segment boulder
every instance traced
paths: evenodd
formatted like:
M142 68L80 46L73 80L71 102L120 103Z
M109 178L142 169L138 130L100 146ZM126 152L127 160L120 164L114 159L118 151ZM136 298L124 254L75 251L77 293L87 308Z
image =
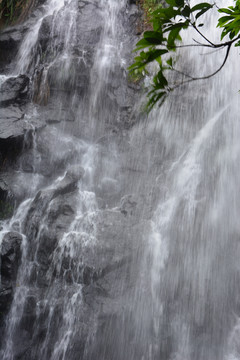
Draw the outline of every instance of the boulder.
M24 133L24 125L25 125L23 121L25 114L19 107L11 106L7 108L0 108L0 139L16 138L23 135Z
M20 263L21 253L21 247L22 237L19 233L15 232L8 232L4 237L2 241L1 248L1 276L7 280L7 281L12 283L16 281L18 267Z
M12 61L16 56L22 39L28 28L24 25L18 25L16 26L10 27L5 29L1 31L0 36L0 73L4 72L9 68L10 64Z
M47 46L49 39L49 35L51 32L52 24L53 20L53 16L51 14L43 19L41 26L39 30L38 36L38 40L41 47L43 53L47 50Z
M39 118L38 118L34 112L34 108L30 105L26 107L11 105L5 108L0 108L0 151L2 162L9 164L13 160L20 154L23 148L23 145L30 147L32 143L33 139L33 134L38 130L42 129L46 124Z
M8 204L10 202L12 210L25 199L34 197L37 192L46 185L46 178L42 175L35 172L27 172L19 171L19 167L16 167L16 170L10 169L0 174L0 186L4 183L7 190L3 195L5 194L4 199L6 199Z
M8 184L4 181L5 180L0 178L0 200L5 200L7 197L9 193L9 189Z
M9 218L13 215L14 207L14 199L13 195L9 186L4 180L3 178L0 178L0 219L5 219Z
M50 222L51 216L56 220L63 211L64 216L69 215L70 217L75 210L67 211L66 207L62 207L62 202L66 202L69 197L72 200L67 204L71 207L71 202L75 203L74 202L71 195L77 188L78 180L74 179L71 176L67 175L63 178L60 178L56 180L53 186L45 189L46 190L39 191L32 202L27 214L24 225L24 229L26 234L30 240L34 238L37 234L39 230L44 217L48 210L49 216L48 222ZM52 215L51 211L53 206L57 206L59 209L54 212L55 215ZM49 230L54 232L54 228L51 223ZM62 226L63 230L70 225L69 223ZM65 194L68 197L64 197ZM32 251L36 251L33 248ZM49 206L50 202L52 204Z
M28 258L36 257L37 263L33 269L31 275L31 281L38 284L37 285L41 288L48 286L51 279L46 275L53 260L54 253L65 232L67 233L70 225L74 219L76 208L76 193L74 190L76 185L76 181L67 177L57 185L57 189L47 189L39 192L29 209L24 227L25 227L25 231L30 242L28 253ZM38 236L38 243L36 244L30 241Z
M81 21L77 22L78 43L84 45L85 49L87 45L92 47L92 46L96 47L96 46L99 41L101 37L101 33L103 28L104 20L101 13L101 9L99 5L99 1L92 2L84 1L80 1L79 6L81 14Z
M125 195L123 198L122 196L120 208L121 213L125 215L125 216L129 215L133 215L136 209L137 205L138 202L137 197L132 194L128 194L130 195Z
M86 94L89 86L90 74L90 70L89 65L84 58L81 59L77 56L70 56L68 62L66 66L66 60L61 57L54 62L50 67L48 71L48 80L51 93L61 93L63 92L68 93L72 91L76 91L79 96ZM71 121L71 117L66 117L66 120Z
M83 177L85 172L84 168L80 167L82 166L76 165L72 165L68 168L67 172L67 176L71 177L74 180L79 180Z
M15 232L9 232L4 235L1 245L0 250L0 272L1 276L0 295L0 313L4 314L9 310L13 296L13 292L17 276L18 268L20 264L21 258L21 247L22 237L19 233Z
M64 122L71 122L75 121L75 117L76 115L73 110L66 105L65 107L62 103L60 108L56 109L57 108L53 106L51 102L45 107L43 107L39 109L40 115L45 122L50 125L59 123Z
M25 103L28 97L29 85L30 80L29 79L26 75L20 75L16 77L11 77L6 80L2 85L0 88L0 106L3 107L8 106L12 104L15 105L17 102L17 104L21 104Z

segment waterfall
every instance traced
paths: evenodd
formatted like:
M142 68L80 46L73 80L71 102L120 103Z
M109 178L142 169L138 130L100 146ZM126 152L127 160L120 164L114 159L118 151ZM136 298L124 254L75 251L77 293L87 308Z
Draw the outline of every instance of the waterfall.
M238 60L238 53L234 50L228 63L221 73L204 83L199 82L171 96L161 110L161 116L157 109L148 126L149 137L158 134L165 152L163 159L164 174L159 174L160 199L152 219L151 229L149 237L149 249L146 253L145 266L150 270L151 295L148 312L140 306L140 312L144 314L141 326L145 328L146 318L152 318L152 323L147 325L152 328L153 337L149 340L147 359L202 360L239 359L238 340L236 340L239 329L239 291L238 240L239 227L237 217L239 212L238 199L238 167L236 161L238 150L238 141L236 137L239 132L239 124L237 120L239 111L238 85L239 77L234 70ZM210 74L219 67L224 58L224 54L208 54L204 51L186 50L183 54L182 67L194 75ZM211 18L205 18L203 31L214 41L218 41L217 33L213 31L216 18L211 13ZM195 34L190 33L187 43L197 38Z
M23 137L21 151L6 171L16 204L12 218L1 221L0 250L4 252L12 238L15 245L21 243L21 258L16 277L10 283L3 271L0 280L0 307L2 292L15 289L8 298L10 305L0 325L3 335L0 341L0 358L4 360L206 360L240 360L239 339L240 310L239 305L239 202L238 160L240 151L239 140L239 76L237 72L238 53L234 50L222 71L213 78L189 84L172 93L161 108L157 108L147 117L140 113L141 94L139 87L128 79L127 70L136 38L130 18L139 16L136 6L124 0L79 1L75 0L47 0L29 22L29 30L23 31L17 54L4 74L0 75L0 91L8 81L18 81L19 76L26 76L30 82L27 104L2 104L7 114L16 111L24 112L16 123L23 121L28 125ZM179 54L178 66L200 76L213 72L221 62L221 53L209 53L187 48ZM205 16L203 29L214 41L218 39L215 15ZM187 41L196 36L191 33Z

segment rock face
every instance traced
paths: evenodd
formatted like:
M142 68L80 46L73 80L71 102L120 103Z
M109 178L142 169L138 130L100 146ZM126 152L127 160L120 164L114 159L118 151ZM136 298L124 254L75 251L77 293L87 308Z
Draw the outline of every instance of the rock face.
M7 312L10 308L13 297L13 292L16 285L16 281L18 268L20 264L21 258L21 247L22 237L19 233L15 232L10 232L5 234L2 240L0 254L1 252L0 271L1 278L0 291L0 309L1 317L0 326L2 326L3 317Z
M29 90L29 78L24 75L20 75L16 77L11 77L6 80L2 85L0 89L0 106L3 107L14 104L22 104L26 103Z
M6 219L10 218L13 214L14 210L14 197L12 193L8 184L2 179L0 179L0 215L1 219Z
M24 34L27 30L27 27L23 26L17 26L2 31L0 34L0 46L1 50L0 55L0 72L3 73L10 67L11 62L17 54L18 50Z

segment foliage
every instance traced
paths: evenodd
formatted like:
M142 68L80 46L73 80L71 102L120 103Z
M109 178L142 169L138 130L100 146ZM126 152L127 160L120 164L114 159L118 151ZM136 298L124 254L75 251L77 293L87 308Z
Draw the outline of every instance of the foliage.
M27 2L27 0L0 0L0 21L1 19L4 23L8 23L14 21L20 14Z
M145 31L141 40L136 45L137 56L135 57L134 62L129 68L130 72L144 74L148 73L147 68L149 64L155 61L158 63L158 70L153 79L152 87L148 95L148 110L151 110L153 106L157 103L161 105L169 93L181 85L193 81L201 79L206 79L214 75L221 70L227 60L232 45L240 46L240 0L234 0L234 6L230 6L226 8L218 8L215 3L203 2L193 6L190 5L191 0L166 0L167 7L159 7L153 11L151 19L153 27L152 31ZM177 48L191 47L194 46L206 47L215 49L226 48L226 53L221 66L212 74L202 77L194 77L183 73L175 69L175 64L174 53ZM216 8L220 15L217 25L221 30L221 41L218 43L214 43L203 34L200 29L203 25L201 18L206 12L214 10L212 8ZM201 37L203 42L196 41L192 44L182 44L181 32L193 28ZM166 75L169 70L179 73L184 79L177 83L170 85Z
M147 29L151 28L151 23L152 15L157 9L162 7L162 0L138 0L137 3L143 10L144 14L143 24L145 29Z

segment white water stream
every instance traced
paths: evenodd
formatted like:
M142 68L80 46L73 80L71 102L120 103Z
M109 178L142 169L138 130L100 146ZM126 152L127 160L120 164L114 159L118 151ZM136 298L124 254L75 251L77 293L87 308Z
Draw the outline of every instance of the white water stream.
M166 147L166 152L170 152L170 160L165 171L167 175L160 187L164 189L162 198L153 217L149 254L151 261L152 315L154 319L154 332L156 341L151 342L151 355L148 359L156 359L160 353L161 358L175 360L222 360L239 359L239 341L235 338L238 332L239 300L239 223L238 216L240 209L238 196L239 182L239 166L238 162L239 152L239 108L240 102L238 93L240 77L236 71L239 58L238 50L233 49L230 59L222 71L212 79L190 85L184 92L178 91L161 110L161 116L156 112L149 129L150 133L157 132ZM203 76L214 72L224 59L224 52L210 54L202 49L199 51L183 51L183 69L188 69L191 75ZM218 42L220 37L214 27L217 19L211 14L210 18L206 16L203 31L212 41ZM190 44L193 38L200 40L193 32L186 40ZM219 2L219 6L225 6L226 2Z

